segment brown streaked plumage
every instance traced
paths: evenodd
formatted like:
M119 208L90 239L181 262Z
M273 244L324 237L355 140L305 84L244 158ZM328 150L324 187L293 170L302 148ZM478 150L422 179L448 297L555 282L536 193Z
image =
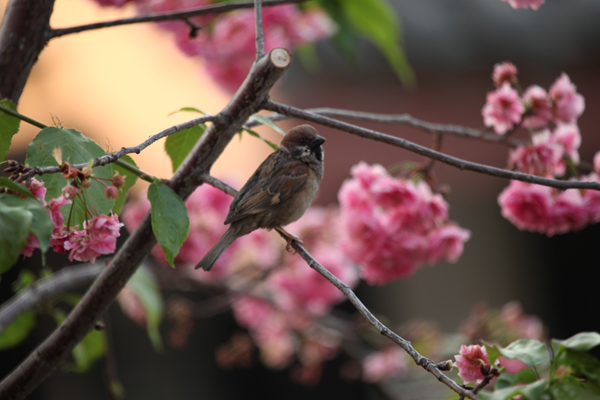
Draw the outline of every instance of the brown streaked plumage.
M231 205L225 223L230 225L226 232L197 265L195 269L202 268L209 272L221 254L238 238L260 228L276 229L288 236L288 248L292 240L300 240L286 231L281 227L299 219L311 204L315 196L322 178L324 169L323 161L324 153L321 146L326 140L317 134L316 129L309 125L300 125L291 129L284 137L278 149L266 158L238 193Z

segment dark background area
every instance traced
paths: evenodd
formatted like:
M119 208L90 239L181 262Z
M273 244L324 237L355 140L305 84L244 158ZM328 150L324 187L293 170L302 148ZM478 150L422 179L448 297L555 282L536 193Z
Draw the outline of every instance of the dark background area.
M357 66L348 66L330 44L320 44L316 49L322 61L319 73L308 73L297 61L279 88L276 98L299 107L330 107L387 113L408 113L423 120L482 128L481 112L487 92L493 90L491 75L493 64L510 59L519 69L520 83L524 88L535 83L547 89L562 72L566 72L586 101L586 110L578 122L582 135L581 159L589 162L600 146L600 122L597 116L600 105L600 3L592 0L548 0L537 12L511 9L506 2L465 0L396 0L394 4L402 19L405 50L418 79L416 89L405 90L376 49L361 42ZM581 331L600 331L597 299L600 226L589 226L579 232L551 237L519 231L500 215L497 197L508 181L459 170L436 163L435 172L439 183L449 184L452 190L448 198L451 218L473 233L459 262L421 268L413 277L380 287L359 286L358 294L372 311L388 316L395 326L413 317L438 321L443 332L454 332L478 300L497 308L512 300L520 301L526 313L538 315L547 326L549 336L563 339ZM329 363L320 384L310 389L290 382L287 371L272 371L260 366L247 370L222 371L214 362L214 349L238 329L230 313L197 323L188 345L183 351L166 348L163 354L155 354L145 333L113 306L110 312L119 374L129 399L261 398L312 399L344 398L351 399L377 398L374 391L364 384L342 382L337 373L340 361ZM327 138L326 149L327 169L317 204L335 204L337 192L351 166L362 160L387 166L408 160L422 160L408 152L321 127L320 132ZM57 372L31 395L30 399L96 399L107 398L98 365L91 374L77 375ZM446 136L442 151L457 157L501 167L506 165L507 147ZM23 346L0 354L0 372L4 377L54 326L49 317L40 317L35 332ZM432 143L432 135L403 125L363 125L426 145ZM0 284L0 302L9 297L9 284L16 277L17 269L3 275ZM51 265L62 265L64 260L52 258ZM30 265L40 265L35 257Z

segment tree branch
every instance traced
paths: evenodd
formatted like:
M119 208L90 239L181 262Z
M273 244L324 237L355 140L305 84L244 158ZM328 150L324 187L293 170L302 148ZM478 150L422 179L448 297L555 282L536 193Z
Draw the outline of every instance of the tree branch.
M94 326L104 313L141 262L156 243L148 213L137 228L117 253L110 264L96 280L77 306L73 309L64 322L14 371L0 383L0 399L22 399L49 376ZM291 64L291 55L286 49L273 49L268 55L255 63L245 81L227 106L219 113L219 117L214 124L210 125L168 184L172 190L185 200L201 182L200 175L208 171L233 137L241 128L250 115L256 112L267 97L269 90Z
M600 183L588 181L567 181L551 179L507 170L464 160L436 151L401 138L396 137L313 113L269 100L262 105L264 109L277 112L292 117L314 122L362 137L399 147L420 155L434 159L462 170L467 170L497 177L552 187L563 190L570 189L587 189L600 190Z
M157 22L173 20L184 20L193 17L204 15L221 13L241 9L254 8L254 1L249 1L245 2L231 2L212 5L185 11L171 12L167 13L153 14L103 22L89 24L67 28L52 29L49 38L50 39L70 34L110 27L128 25L151 22ZM293 4L305 2L309 0L263 0L263 6L276 6L284 4Z
M264 56L264 38L262 18L262 0L254 0L255 25L256 56L256 60L258 60Z
M125 155L133 153L139 154L144 149L159 140L172 134L206 122L214 122L221 118L218 114L217 116L208 115L178 124L164 130L151 136L146 140L136 146L128 147L122 147L120 150L92 160L92 167L103 166L115 162ZM15 181L21 182L35 175L41 175L62 172L58 166L46 167L33 167L27 167L26 171ZM72 165L76 168L81 169L89 165L88 163Z
M53 274L47 279L43 279L35 283L30 287L21 291L6 302L0 308L0 334L16 318L25 312L42 302L52 298L59 293L88 285L102 272L104 266L100 264L97 265L91 264L79 265L72 267L67 267Z

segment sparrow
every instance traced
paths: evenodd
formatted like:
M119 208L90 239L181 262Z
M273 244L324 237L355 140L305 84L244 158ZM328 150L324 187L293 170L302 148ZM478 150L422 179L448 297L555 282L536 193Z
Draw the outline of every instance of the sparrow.
M284 230L283 226L298 220L312 203L315 197L324 173L324 151L321 145L325 142L325 138L319 136L315 128L309 125L299 125L288 131L282 140L277 150L266 158L234 198L224 223L229 225L227 230L196 266L209 272L220 256L236 239L260 228L275 229L287 238L287 248L289 252L292 241L302 242L295 236Z

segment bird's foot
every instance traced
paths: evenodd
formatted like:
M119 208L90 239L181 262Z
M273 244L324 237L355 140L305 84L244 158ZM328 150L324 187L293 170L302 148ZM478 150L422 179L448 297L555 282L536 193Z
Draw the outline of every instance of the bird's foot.
M288 232L283 228L282 227L278 227L276 228L275 228L279 233L286 237L286 251L291 252L289 253L295 254L296 250L292 248L292 242L295 241L302 245L303 245L303 241L298 237Z

